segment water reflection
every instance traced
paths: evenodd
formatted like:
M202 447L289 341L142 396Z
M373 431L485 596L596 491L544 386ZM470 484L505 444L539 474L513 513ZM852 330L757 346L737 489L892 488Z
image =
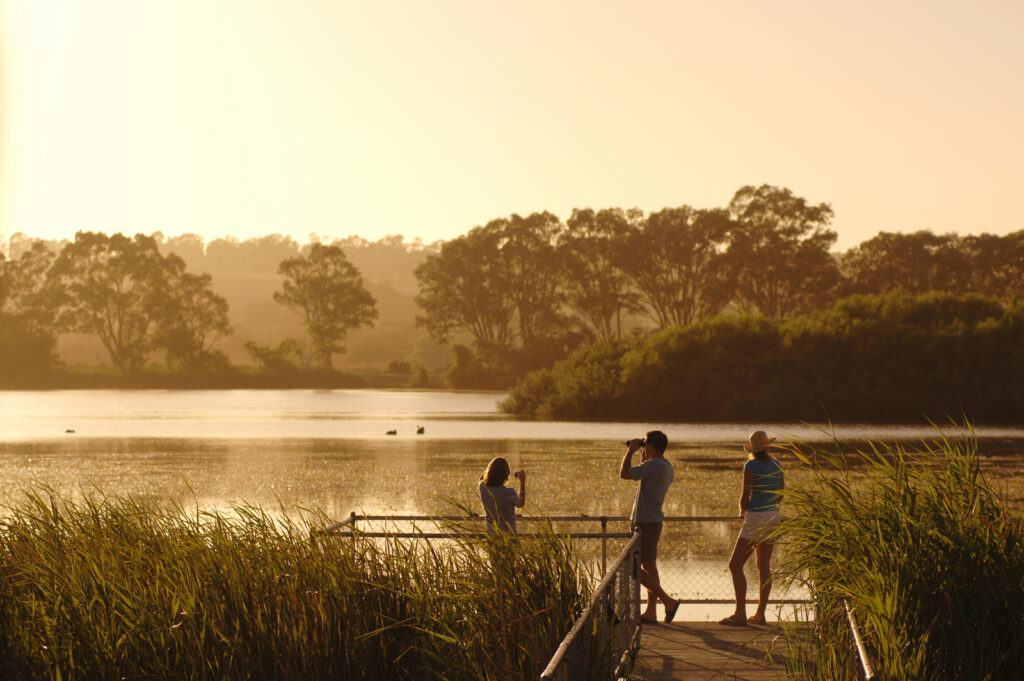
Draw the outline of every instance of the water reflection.
M741 423L700 424L534 421L519 421L497 412L497 404L505 394L489 393L395 390L278 390L188 391L146 390L137 391L89 390L81 391L0 391L0 432L5 440L69 439L82 437L251 439L269 438L381 440L385 439L588 440L621 441L653 429L665 430L673 441L712 444L745 441L753 425ZM756 425L782 438L825 443L835 435L842 439L911 439L935 436L935 430L926 424L904 426L861 424L814 425L787 423ZM983 437L1024 438L1024 427L979 427L976 432ZM417 426L424 426L425 434L417 435Z
M667 510L672 515L724 515L735 510L739 470L745 456L739 446L754 427L750 424L673 424L521 422L496 413L500 394L414 391L294 391L46 391L0 392L0 472L8 495L42 484L65 494L79 495L90 489L220 507L242 501L278 508L319 508L339 517L354 511L373 513L447 513L459 504L476 508L476 482L488 460L499 455L529 472L529 513L611 515L627 512L635 487L616 478L623 440L657 427L668 432L671 441L669 457L681 463ZM1024 428L977 428L993 461L1004 455L1005 465L995 468L997 480L1008 483L1019 471L1011 465L1019 459ZM839 425L834 432L843 439L931 439L938 434L929 426ZM832 437L825 429L793 424L757 425L783 438L822 442ZM396 428L398 436L383 435Z

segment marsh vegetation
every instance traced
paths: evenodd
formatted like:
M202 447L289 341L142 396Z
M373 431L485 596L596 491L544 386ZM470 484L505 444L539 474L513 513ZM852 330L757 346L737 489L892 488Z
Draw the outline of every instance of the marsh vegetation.
M970 437L938 438L917 448L878 445L836 454L817 452L814 458L804 457L810 475L787 492L786 499L792 515L785 528L787 546L785 571L812 586L818 638L793 658L809 661L798 670L802 679L855 679L858 668L842 602L849 602L867 640L872 666L884 678L892 681L934 679L987 680L1018 679L1024 661L1024 521L982 469L976 441Z
M76 503L38 490L9 511L0 529L0 679L95 679L128 678L222 679L333 678L356 679L514 679L537 677L588 598L590 577L576 559L569 541L548 531L514 546L500 540L459 539L443 543L320 536L311 542L309 528L327 521L314 515L301 524L271 516L254 506L235 506L229 514L146 503L124 497L96 495Z

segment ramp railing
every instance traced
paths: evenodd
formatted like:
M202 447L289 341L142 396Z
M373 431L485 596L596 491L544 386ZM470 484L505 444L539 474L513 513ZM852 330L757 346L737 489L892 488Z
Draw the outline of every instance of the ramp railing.
M640 647L640 574L639 535L634 534L598 584L589 603L556 651L541 676L541 680L627 679L633 667Z

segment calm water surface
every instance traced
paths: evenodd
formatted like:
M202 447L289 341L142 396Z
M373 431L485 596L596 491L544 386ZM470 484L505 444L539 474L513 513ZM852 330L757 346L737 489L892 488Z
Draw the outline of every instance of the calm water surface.
M528 472L529 513L616 515L629 511L633 487L616 479L623 441L657 427L668 434L678 474L667 511L677 515L733 513L743 452L739 448L753 428L763 428L783 439L822 443L833 439L829 428L794 424L698 424L520 421L498 412L501 393L360 390L208 391L18 391L0 392L0 481L8 498L40 484L74 496L91 490L188 502L220 508L240 501L290 509L320 507L334 516L356 511L371 513L430 513L450 511L456 503L476 507L475 482L489 459L500 454ZM881 426L846 424L833 427L840 440L933 438L937 433L929 426ZM1024 440L1024 428L981 428L979 437L1009 441Z
M733 443L744 440L754 425L733 423L693 424L533 421L520 421L500 413L496 404L506 396L502 393L372 390L313 391L309 390L142 391L88 390L80 391L0 391L0 439L6 442L63 438L69 428L78 439L95 437L122 439L149 438L250 439L371 439L608 440L615 442L653 428L665 429L674 442ZM843 440L874 438L886 439L932 437L936 432L928 425L884 426L865 424L835 424L834 433ZM808 442L829 440L833 437L828 425L756 424L782 437ZM979 436L1024 438L1024 427L978 429ZM417 425L424 425L426 438L415 435Z

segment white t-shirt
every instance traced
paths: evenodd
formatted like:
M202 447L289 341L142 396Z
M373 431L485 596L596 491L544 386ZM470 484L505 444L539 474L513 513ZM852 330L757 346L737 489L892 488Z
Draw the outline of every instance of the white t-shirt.
M503 485L490 487L481 482L479 488L482 503L487 519L487 528L489 533L494 533L495 525L503 531L515 534L517 530L516 523L515 508L518 502L518 493L513 489Z
M674 478L674 471L670 462L663 458L655 458L642 462L639 466L634 466L629 469L630 478L640 482L630 517L633 522L640 523L653 523L662 522L664 517L662 506L668 489Z

